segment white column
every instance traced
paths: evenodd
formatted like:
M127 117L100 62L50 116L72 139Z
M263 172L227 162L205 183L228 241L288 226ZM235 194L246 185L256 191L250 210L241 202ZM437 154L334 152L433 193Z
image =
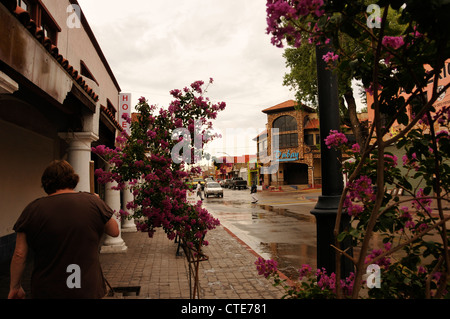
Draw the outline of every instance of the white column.
M80 178L76 191L90 192L90 172L91 150L91 143L98 140L98 136L91 132L75 132L71 133L59 133L60 138L64 139L69 145L68 151L68 161L72 166Z
M125 253L128 247L126 245L121 236L121 224L119 212L121 208L120 191L111 189L115 184L109 183L105 185L105 201L108 206L116 212L112 218L115 218L119 225L119 230L120 232L118 237L112 237L108 235L105 235L105 239L101 248L100 253Z
M133 216L133 210L128 210L126 207L127 203L133 201L134 199L134 195L133 197L132 191L129 186L124 190L123 197L123 205L122 209L127 212L131 215L128 217L124 217L122 225L122 232L137 232L136 224L135 223L134 218L129 219L130 216Z

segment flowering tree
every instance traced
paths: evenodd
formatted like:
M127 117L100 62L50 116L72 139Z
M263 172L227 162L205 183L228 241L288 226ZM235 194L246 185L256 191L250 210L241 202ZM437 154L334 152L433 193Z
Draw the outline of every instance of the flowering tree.
M354 159L343 163L343 172L349 177L338 210L335 233L336 263L337 274L326 275L322 269L312 275L314 285L303 285L298 289L290 290L290 296L302 296L306 289L312 297L330 293L326 296L360 298L367 269L374 269L370 266L376 264L381 273L381 285L368 291L368 296L375 298L440 298L449 295L450 266L449 235L446 224L450 217L444 214L444 203L448 203L450 187L449 172L450 138L449 133L450 105L436 106L436 101L450 86L440 82L440 74L450 56L450 23L447 17L450 5L444 1L397 0L385 1L369 6L367 1L279 0L267 0L268 33L272 35L272 43L280 48L286 44L299 48L306 37L309 42L331 49L322 58L334 72L344 72L361 81L369 95L369 108L374 117L364 145L350 144L342 133L334 131L325 139L328 148L340 148L347 158ZM343 254L354 263L354 272L345 281L340 278L340 262ZM342 48L340 40L343 36L352 38L359 48L353 52ZM391 28L387 16L392 10L398 18L397 22L403 31L399 34ZM350 240L358 253L353 256L339 248L342 240ZM351 224L341 233L338 227L343 213L351 215ZM404 196L386 191L388 185L400 189ZM391 149L404 153L401 164ZM318 284L321 288L319 294L312 291ZM382 246L373 248L381 240ZM330 279L324 285L322 278ZM258 264L268 263L260 260Z
M126 117L131 126L131 135L123 131L116 141L116 146L113 150L103 145L93 148L93 152L105 159L110 165L111 169L106 171L101 169L95 171L99 181L103 183L115 183L118 190L130 187L135 199L126 205L127 209L135 211L132 217L136 220L138 230L148 233L151 238L157 228L163 228L169 239L173 240L178 235L188 248L200 253L202 246L208 245L205 236L208 230L214 229L219 223L202 207L200 202L193 206L186 202L186 193L189 187L186 182L190 174L200 174L199 169L190 165L201 159L202 151L205 144L212 140L215 136L209 133L212 127L211 120L216 118L218 112L225 108L225 103L214 104L204 97L204 81L197 81L182 90L174 90L169 93L175 98L167 109L149 105L144 97L140 98L136 109L138 113L136 122ZM196 143L192 143L192 136L195 136ZM128 213L121 211L126 218ZM209 85L214 81L210 79Z

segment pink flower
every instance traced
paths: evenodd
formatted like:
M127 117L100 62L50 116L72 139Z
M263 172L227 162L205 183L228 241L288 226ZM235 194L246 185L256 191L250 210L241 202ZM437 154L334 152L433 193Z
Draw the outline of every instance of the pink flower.
M202 81L197 81L193 83L192 82L191 86L196 92L201 94L202 93L202 89L201 86L205 83Z
M146 98L144 97L142 97L138 99L139 103L141 103L142 104L146 102Z
M156 136L156 132L155 132L151 130L150 129L147 133L147 134L150 139L154 139Z
M337 148L348 142L348 140L345 135L345 134L339 132L335 130L331 130L330 133L330 134L325 140L326 146L330 149L334 147L335 148Z
M404 41L403 37L399 37L385 36L382 41L382 44L386 46L386 47L390 47L394 49L398 49L404 45Z
M358 143L356 143L352 146L351 151L351 152L355 153L359 153L361 152L360 147Z
M432 210L431 206L432 202L432 199L427 197L424 193L424 190L421 188L417 191L416 198L420 198L412 201L412 206L416 209L420 211L424 210L430 214L431 214Z
M374 95L374 83L371 83L369 87L365 89L366 92L372 96ZM378 90L382 90L383 88L382 86L378 84Z
M310 265L306 264L305 263L299 271L299 278L301 281L304 277L308 277L311 273L312 275L312 269Z
M333 53L334 52L329 52L323 56L322 59L327 63L331 63L336 61L336 59L337 61L339 57L338 55Z
M393 167L395 167L397 166L397 162L398 160L397 156L389 154L384 154L384 157L385 163Z
M173 89L175 90L170 91L170 94L176 98L180 98L182 95L182 94L181 90L177 89Z
M384 244L384 250L380 249L376 249L372 250L371 254L368 255L365 260L365 263L368 264L372 263L372 260L379 256L385 252L390 250L391 248L391 243L388 243ZM389 257L383 257L376 262L377 265L386 269L390 266L391 260Z
M127 120L125 121L129 124L131 124L132 120L128 113L124 113L123 115L122 113L122 119Z
M277 262L273 260L266 260L260 257L255 263L256 267L257 265L258 275L262 275L266 278L277 273Z
M349 216L353 216L356 217L364 211L364 206L362 205L355 204L351 203L347 208L347 214L348 212Z

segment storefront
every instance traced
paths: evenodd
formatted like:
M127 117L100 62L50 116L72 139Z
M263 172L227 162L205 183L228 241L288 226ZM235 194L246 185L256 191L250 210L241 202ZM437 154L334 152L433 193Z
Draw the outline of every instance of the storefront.
M268 116L267 132L267 149L259 149L259 154L267 154L266 159L263 164L265 168L270 167L270 173L263 174L263 186L270 187L297 186L298 187L317 187L321 180L321 169L320 152L317 146L320 142L317 114L311 109L305 106L298 108L295 101L290 100L262 111ZM263 156L259 156L260 162Z

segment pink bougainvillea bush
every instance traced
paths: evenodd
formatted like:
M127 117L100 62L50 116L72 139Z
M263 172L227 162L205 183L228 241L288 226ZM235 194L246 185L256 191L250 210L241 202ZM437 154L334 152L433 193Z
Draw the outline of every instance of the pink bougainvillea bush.
M359 80L368 96L368 109L372 116L367 138L363 144L350 143L344 134L334 130L324 137L326 147L340 149L343 172L347 178L337 214L335 231L336 267L339 271L342 257L350 259L355 269L349 278L341 279L340 271L328 275L324 269L302 275L298 285L287 286L288 296L303 298L358 298L362 296L373 298L450 298L450 238L446 223L450 220L448 212L450 185L450 142L449 133L450 105L440 102L450 87L450 83L442 80L449 68L450 52L450 21L443 12L450 13L450 3L442 1L380 1L371 5L366 1L282 0L267 0L267 33L271 36L273 44L278 47L288 46L297 48L306 44L326 47L330 51L321 58L332 72L349 74L353 80ZM380 271L380 283L363 294L362 289L367 287L365 279L373 266ZM274 280L277 285L281 282L273 270L274 261L258 260L258 268L270 271L261 273ZM343 214L349 214L352 222L342 231L338 228ZM350 242L356 253L352 255L339 247L343 241ZM305 273L309 266L305 266L301 273Z
M169 239L174 239L178 235L188 246L197 250L208 243L205 237L207 231L215 228L219 223L199 202L195 205L188 204L185 193L189 190L188 177L201 173L197 166L190 165L201 158L204 145L216 136L211 134L212 122L220 111L225 110L225 103L212 103L204 96L205 90L203 81L198 81L181 90L176 89L170 92L174 99L167 108L159 108L149 104L143 96L136 106L137 114L136 121L127 118L131 126L131 135L123 132L117 138L115 148L108 148L103 145L93 148L93 152L108 162L111 168L107 170L99 169L95 173L101 183L113 183L118 191L129 187L134 196L134 200L128 203L122 213L126 218L131 210L139 231L147 232L151 237L157 228L163 228ZM211 78L208 85L213 83ZM192 143L196 139L199 143Z

